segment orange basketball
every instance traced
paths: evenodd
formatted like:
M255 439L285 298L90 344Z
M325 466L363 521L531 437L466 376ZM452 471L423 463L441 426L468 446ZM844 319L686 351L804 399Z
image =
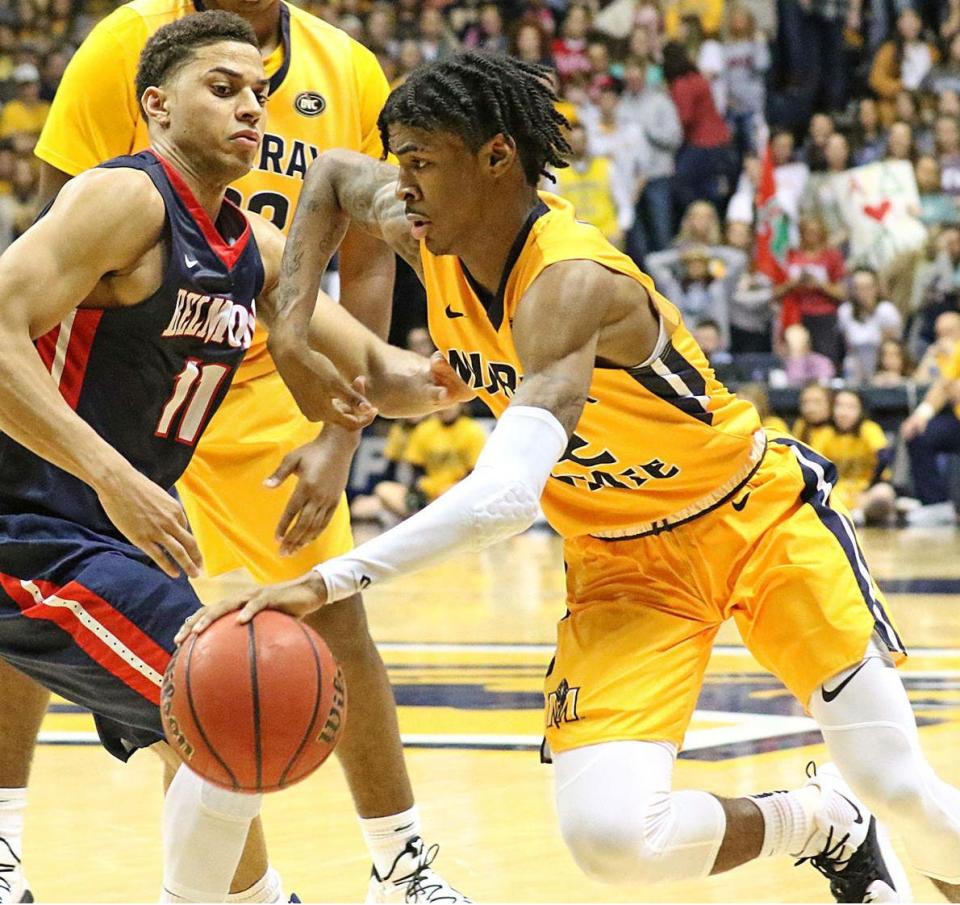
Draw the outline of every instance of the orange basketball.
M161 716L167 740L190 768L212 783L236 791L255 793L282 789L307 777L327 759L340 738L346 715L346 689L340 668L322 638L303 623L279 611L263 610L245 625L238 624L235 613L227 614L199 635L191 635L176 651L167 668L161 692Z

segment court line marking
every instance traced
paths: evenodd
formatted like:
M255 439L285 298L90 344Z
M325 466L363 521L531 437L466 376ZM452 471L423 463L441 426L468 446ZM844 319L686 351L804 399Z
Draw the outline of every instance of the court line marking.
M381 642L377 644L379 650L386 652L489 653L541 653L550 654L556 651L555 645L544 643L527 643L523 644L509 643L437 642ZM940 659L951 658L960 656L960 647L954 648L934 647L926 648L907 644L908 652L920 656ZM737 656L752 658L752 654L744 647L736 645L717 645L712 649L714 654Z
M807 717L698 710L694 712L694 720L714 722L721 721L732 723L726 726L689 730L684 745L684 751L692 751L763 738L778 737L816 730L816 723ZM542 735L513 734L495 735L480 733L404 733L401 737L404 745L410 747L502 748L540 748ZM38 740L45 744L95 744L100 741L96 732L74 731L42 731Z

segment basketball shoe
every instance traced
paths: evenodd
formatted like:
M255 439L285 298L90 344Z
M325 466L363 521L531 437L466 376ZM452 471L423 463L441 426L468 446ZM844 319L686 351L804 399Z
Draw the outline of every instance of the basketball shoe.
M21 861L6 839L0 836L0 905L12 905L12 903L30 903L35 900L26 881L22 867Z
M446 903L471 903L469 899L453 888L430 867L438 854L439 846L435 844L427 848L419 836L408 841L406 848L395 860L389 873L382 877L372 868L366 903L404 903L408 905L423 903Z
M808 779L806 786L820 789L820 803L814 815L814 829L801 851L796 853L796 865L809 863L829 880L831 893L837 902L912 902L912 894L903 866L894 852L885 829L853 793L833 764L826 764L818 770L812 762L807 767Z

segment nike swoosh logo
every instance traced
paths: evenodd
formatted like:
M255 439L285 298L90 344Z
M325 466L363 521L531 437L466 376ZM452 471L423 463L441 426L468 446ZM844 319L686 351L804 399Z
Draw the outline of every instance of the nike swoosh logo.
M856 824L864 824L864 819L858 806L840 791L836 793L851 805L856 812L857 816L854 822Z
M184 254L184 262L188 268L192 268L198 264L198 260L192 258L188 255Z
M453 310L449 304L445 308L445 313L447 317L453 319L462 317L466 316L464 312L458 312Z
M733 501L732 506L737 512L742 511L745 507L748 501L751 494L749 491L744 497L738 501Z
M828 703L832 702L842 691L866 664L866 660L855 670L849 675L833 690L828 690L825 686L821 686L821 691L823 700Z

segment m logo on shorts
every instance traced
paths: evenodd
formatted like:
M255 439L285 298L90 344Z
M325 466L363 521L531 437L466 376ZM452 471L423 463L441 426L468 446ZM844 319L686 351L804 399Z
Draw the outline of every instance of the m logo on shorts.
M577 704L580 687L571 687L566 679L562 679L555 692L548 693L546 705L547 728L559 728L561 723L578 722L580 718L577 711Z

